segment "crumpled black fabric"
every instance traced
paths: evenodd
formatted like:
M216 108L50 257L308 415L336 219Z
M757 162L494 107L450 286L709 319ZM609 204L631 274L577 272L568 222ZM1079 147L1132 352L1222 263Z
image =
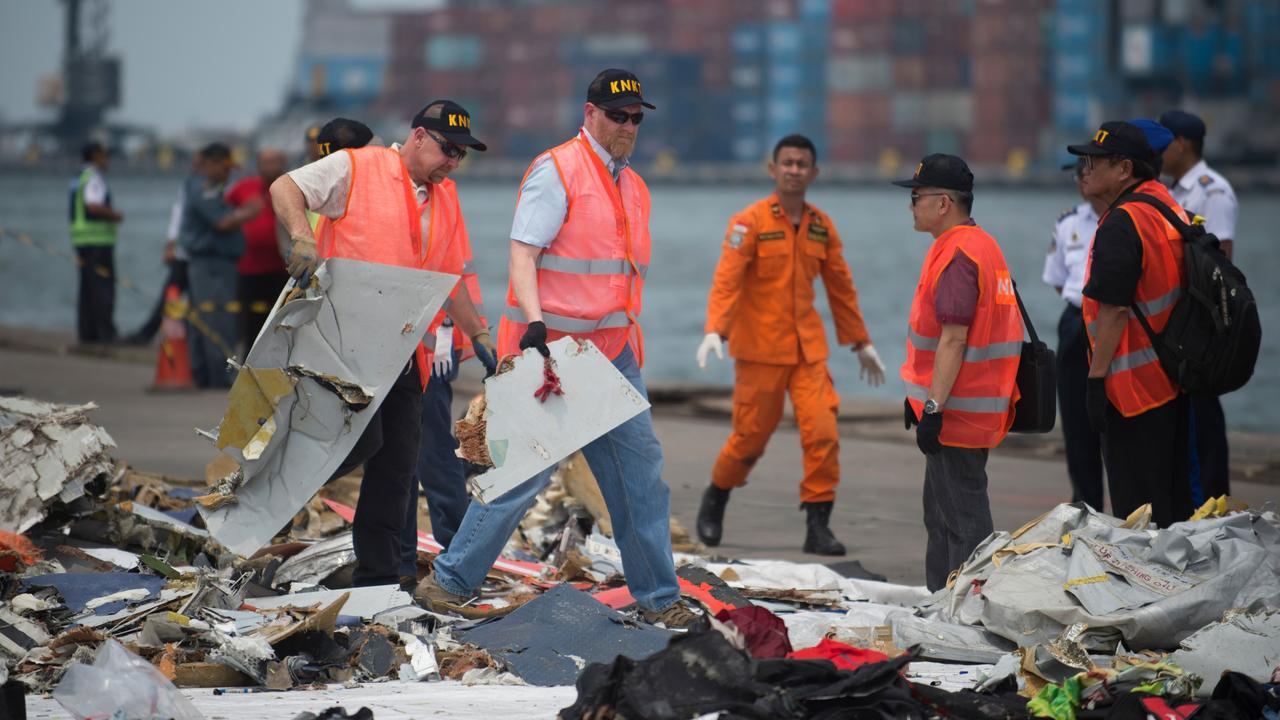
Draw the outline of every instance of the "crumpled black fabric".
M922 683L914 683L910 686L917 699L942 717L960 720L1020 720L1031 717L1027 709L1027 699L1017 695L1017 687L1015 681L1011 687L995 694L964 690L953 692Z
M909 683L901 677L901 669L916 656L909 654L885 662L869 664L852 671L838 669L827 660L753 660L716 632L708 631L675 637L665 649L639 662L621 656L611 664L590 664L577 679L578 697L574 704L560 711L559 717L568 720L615 715L634 720L679 720L717 711L725 714L721 717L748 720L775 718L782 720L842 720L921 719L926 717L923 705L911 696Z

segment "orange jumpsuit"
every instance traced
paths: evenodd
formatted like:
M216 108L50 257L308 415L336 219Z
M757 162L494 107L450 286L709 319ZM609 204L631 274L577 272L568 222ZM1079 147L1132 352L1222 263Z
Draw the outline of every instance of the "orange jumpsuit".
M712 481L718 488L727 489L743 485L754 462L760 457L783 412L785 393L791 393L804 454L804 473L800 488L801 502L830 502L839 481L837 418L838 398L825 362L829 351L821 317L814 304L813 279L821 273L835 322L838 343L858 345L870 341L858 307L856 292L837 231L827 215L807 203L798 229L790 223L775 194L751 205L731 218L709 296L705 332L726 336L735 364L732 431L713 468Z

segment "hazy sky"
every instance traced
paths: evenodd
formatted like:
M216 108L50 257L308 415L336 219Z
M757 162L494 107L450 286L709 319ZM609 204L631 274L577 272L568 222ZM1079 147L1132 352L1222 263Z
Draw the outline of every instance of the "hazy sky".
M121 106L107 115L113 121L156 126L162 133L173 133L190 127L245 128L281 107L285 88L292 79L297 45L301 36L301 0L131 0L109 3L110 52L123 59L123 96ZM58 0L2 0L0 10L0 117L10 121L51 117L50 111L36 106L38 78L58 72L62 48L63 3Z

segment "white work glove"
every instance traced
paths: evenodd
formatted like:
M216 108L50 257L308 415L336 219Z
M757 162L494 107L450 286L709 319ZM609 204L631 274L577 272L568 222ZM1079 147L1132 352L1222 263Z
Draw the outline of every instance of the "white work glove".
M442 378L448 375L452 367L453 361L452 352L453 328L451 324L442 323L435 331L435 343L433 365L433 376Z
M713 351L720 360L724 360L723 349L723 343L718 333L707 333L697 350L696 355L697 363L700 368L706 370L708 354Z
M885 382L885 368L872 344L868 343L859 349L855 350L861 366L859 374L861 379L873 386L879 386Z

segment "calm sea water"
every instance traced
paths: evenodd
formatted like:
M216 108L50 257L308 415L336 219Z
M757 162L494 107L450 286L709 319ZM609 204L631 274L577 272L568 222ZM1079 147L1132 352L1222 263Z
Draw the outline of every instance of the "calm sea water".
M648 379L732 383L731 363L713 363L707 371L698 370L693 355L701 339L707 293L728 216L771 190L764 182L758 186L703 187L653 186L653 254L643 311ZM810 200L830 214L840 231L872 339L889 369L890 381L874 389L859 381L857 360L844 348L835 349L829 366L843 396L902 397L896 370L905 356L905 323L928 236L913 232L905 192L892 188L818 187L811 192ZM1240 429L1280 432L1280 298L1280 246L1273 244L1275 228L1280 227L1280 197L1246 193L1241 199L1241 216L1235 252L1259 300L1264 328L1264 347L1254 378L1246 388L1224 398L1229 424ZM978 194L974 212L976 219L999 240L1038 330L1051 345L1056 343L1056 323L1063 304L1039 279L1051 227L1059 213L1079 200L1065 183L1062 191L1004 190ZM109 179L115 203L126 215L117 256L118 271L137 285L140 291L120 290L116 321L124 333L137 328L158 295L164 276L161 254L169 211L178 187L177 178L121 177ZM76 271L70 263L20 244L8 236L0 237L0 324L72 329L75 315ZM490 315L496 318L504 294L507 240L515 194L515 185L462 181L461 198ZM11 173L0 175L0 227L28 233L41 242L67 248L66 217L68 178Z

